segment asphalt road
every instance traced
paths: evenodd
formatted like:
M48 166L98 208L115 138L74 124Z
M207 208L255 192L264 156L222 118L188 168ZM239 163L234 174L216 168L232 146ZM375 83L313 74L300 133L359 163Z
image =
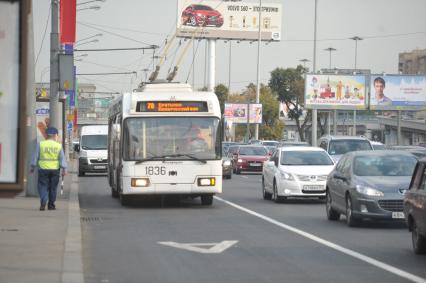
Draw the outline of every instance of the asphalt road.
M388 223L366 223L360 227L350 228L345 225L344 218L336 222L327 221L325 214L325 204L317 200L292 200L277 204L262 199L260 185L261 175L233 175L232 180L224 180L224 193L214 200L213 207L201 206L199 199L189 199L178 201L172 198L140 200L129 207L122 207L117 199L111 198L106 176L80 177L79 182L83 240L83 261L85 282L245 282L426 282L426 256L415 256L411 249L410 235L404 225Z

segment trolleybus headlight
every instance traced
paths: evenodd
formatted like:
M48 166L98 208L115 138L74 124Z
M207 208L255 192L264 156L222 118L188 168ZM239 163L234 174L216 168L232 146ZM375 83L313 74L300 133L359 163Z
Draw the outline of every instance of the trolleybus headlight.
M146 187L150 185L150 183L149 178L132 178L131 181L131 186L134 187Z
M206 177L204 178L198 178L198 186L215 186L215 177Z

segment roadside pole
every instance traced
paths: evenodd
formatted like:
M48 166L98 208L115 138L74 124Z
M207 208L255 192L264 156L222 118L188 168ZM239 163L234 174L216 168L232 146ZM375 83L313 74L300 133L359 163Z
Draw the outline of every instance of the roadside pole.
M262 11L262 0L259 0L259 18L258 23L259 21L258 34L258 38L257 57L257 77L256 96L256 103L259 104L260 100L260 64L261 60L260 58L261 54L260 49L261 51L261 27L262 23L261 19ZM255 123L255 139L258 140L259 138L259 124Z
M401 110L398 110L397 113L397 145L400 145L401 143Z
M55 0L51 0L51 34L50 67L50 80L49 103L49 125L58 129L60 128L59 109L59 72L58 55L60 47L59 44L58 19L59 19L59 1Z
M313 72L315 75L316 69L316 49L317 29L317 0L315 0L315 4L314 23L314 36L313 65ZM316 145L317 147L317 109L312 109L312 134L311 145L315 147Z

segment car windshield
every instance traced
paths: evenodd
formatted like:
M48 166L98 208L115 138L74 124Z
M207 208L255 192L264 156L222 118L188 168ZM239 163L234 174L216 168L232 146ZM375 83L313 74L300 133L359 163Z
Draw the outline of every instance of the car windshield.
M272 146L276 147L279 143L275 141L266 141L262 142L262 145L267 146Z
M243 155L258 156L264 156L268 154L268 151L263 147L241 147L239 153L239 155Z
M219 119L211 117L151 117L149 118L129 118L125 120L124 126L123 159L128 160L139 161L156 158L163 159L189 159L193 157L204 160L221 159L221 146L219 126Z
M342 155L348 152L358 151L365 150L371 150L372 148L370 143L366 140L334 140L330 142L329 154L332 155Z
M355 157L353 166L354 170L354 174L358 176L410 176L413 174L414 168L417 162L416 158L414 156L404 155L388 155L384 156L361 156Z
M202 5L197 5L193 7L195 8L193 9L198 10L204 10L208 11L213 10L211 7Z
M321 151L281 151L281 165L294 166L308 166L329 165L333 165L334 163L326 153Z
M81 138L81 148L87 150L100 150L107 149L107 135L83 135Z
M373 144L372 146L374 150L384 150L386 149L384 144Z
M280 146L288 147L289 146L309 146L309 144L307 143L284 143Z

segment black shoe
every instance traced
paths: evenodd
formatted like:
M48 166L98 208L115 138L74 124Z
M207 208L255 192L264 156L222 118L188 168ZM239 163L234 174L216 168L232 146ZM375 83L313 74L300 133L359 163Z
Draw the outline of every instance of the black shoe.
M56 209L55 205L49 205L48 208L48 210L56 210Z
M45 206L45 204L41 204L40 209L40 211L44 211L45 209L46 204Z

